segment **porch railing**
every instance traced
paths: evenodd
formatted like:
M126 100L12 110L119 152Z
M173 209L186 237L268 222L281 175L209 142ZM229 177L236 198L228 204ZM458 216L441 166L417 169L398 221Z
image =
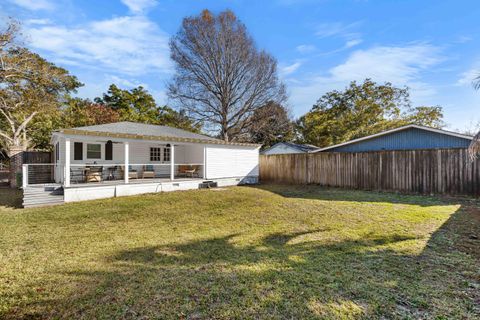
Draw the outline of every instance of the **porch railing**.
M24 164L22 168L22 186L25 187L29 185L47 184L63 182L64 170L64 166L59 164L50 163L44 164L36 163L34 164Z
M127 171L124 164L70 164L70 182L72 185L82 183L105 183L117 181L127 183L142 180L164 180L166 179L171 180L172 176L172 167L169 163L157 164L152 164L132 163L127 166ZM204 178L204 164L190 163L188 164L174 164L173 178Z
M64 165L56 164L24 164L22 172L22 185L25 187L29 185L42 184L59 183L64 184L68 175L70 184L101 183L116 182L114 181L126 183L144 180L168 180L180 178L204 178L204 165L199 163L182 163L174 164L172 173L172 167L170 163L156 164L138 164L134 163L128 165L127 171L124 164L70 164L69 168L67 173Z

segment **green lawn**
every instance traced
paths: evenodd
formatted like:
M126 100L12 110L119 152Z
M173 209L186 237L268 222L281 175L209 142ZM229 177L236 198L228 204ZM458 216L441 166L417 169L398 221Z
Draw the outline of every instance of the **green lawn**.
M14 209L17 194L6 189L0 190L3 205L0 209L0 318L103 318L158 319L255 318L332 318L471 319L480 317L480 204L474 201L338 190L315 187L260 186L180 192L119 198L37 209Z

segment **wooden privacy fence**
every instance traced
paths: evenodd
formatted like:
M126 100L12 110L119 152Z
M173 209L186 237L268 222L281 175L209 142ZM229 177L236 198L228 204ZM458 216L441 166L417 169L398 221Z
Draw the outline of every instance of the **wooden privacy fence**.
M265 182L296 184L318 184L324 186L330 186L369 190L390 191L396 191L410 193L480 195L480 158L470 163L466 149L439 149L431 150L387 151L350 153L329 153L323 152L307 154L267 155L260 156L260 181Z

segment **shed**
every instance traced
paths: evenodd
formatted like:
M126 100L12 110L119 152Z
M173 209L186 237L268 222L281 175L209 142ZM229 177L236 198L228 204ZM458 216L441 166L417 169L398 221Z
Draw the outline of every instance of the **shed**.
M457 148L467 148L471 142L473 137L455 132L434 128L416 125L412 124L385 131L379 133L323 148L314 152L362 152L371 151L394 150L436 149Z

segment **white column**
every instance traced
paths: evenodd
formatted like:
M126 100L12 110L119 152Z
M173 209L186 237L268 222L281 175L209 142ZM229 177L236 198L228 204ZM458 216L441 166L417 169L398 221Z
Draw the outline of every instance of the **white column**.
M170 172L171 179L172 181L174 180L175 170L175 149L173 144L174 143L170 144L170 163L171 161Z
M203 179L207 180L207 166L206 168L207 160L206 162L207 154L207 148L205 145L203 148Z
M22 167L22 188L25 189L27 187L28 183L28 166L27 164L23 164Z
M65 166L64 181L64 185L65 187L69 187L70 185L70 154L71 156L70 147L70 140L71 139L67 138L65 140Z
M124 142L124 180L126 184L129 183L129 144L128 142Z

